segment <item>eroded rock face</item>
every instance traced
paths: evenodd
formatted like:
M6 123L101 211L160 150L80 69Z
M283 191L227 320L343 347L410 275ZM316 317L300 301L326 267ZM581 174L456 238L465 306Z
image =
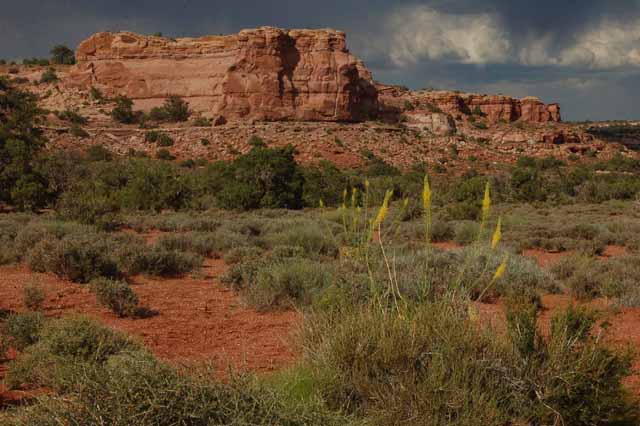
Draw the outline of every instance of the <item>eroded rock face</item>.
M378 85L381 114L387 117L391 117L395 114L403 114L419 110L429 113L448 113L458 120L470 115L482 116L490 123L522 121L540 123L561 121L560 108L558 104L545 105L539 98L529 97L520 99L499 95L484 95L443 91L411 91L395 86L388 86Z
M329 121L357 121L366 119L377 111L377 91L373 85L371 75L361 62L347 51L345 33L333 30L285 30L267 27L245 30L236 35L173 39L129 33L98 33L80 44L76 53L78 63L70 77L70 84L85 88L96 87L109 96L125 95L135 100L138 107L145 109L158 105L170 94L182 96L190 103L192 108L209 116L222 116L229 119Z

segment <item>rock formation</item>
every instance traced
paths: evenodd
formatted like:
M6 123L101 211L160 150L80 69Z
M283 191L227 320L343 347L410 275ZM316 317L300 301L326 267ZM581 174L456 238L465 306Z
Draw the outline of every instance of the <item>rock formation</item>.
M109 96L123 94L135 100L137 106L146 109L159 104L170 94L180 95L190 102L192 108L208 116L222 116L226 119L328 121L360 121L377 112L377 92L372 83L372 77L361 62L347 51L345 33L333 30L285 30L267 27L245 30L236 35L173 39L129 33L98 33L81 43L76 52L78 63L71 75L70 84L85 88L96 87Z
M379 97L382 115L393 120L393 115L408 114L416 115L416 111L422 111L426 113L448 113L458 120L465 116L477 115L486 118L489 123L494 124L502 121L507 123L517 121L541 123L548 122L561 122L559 104L546 105L537 98L531 97L520 99L499 95L485 95L462 93L447 91L410 91L402 87L378 85Z

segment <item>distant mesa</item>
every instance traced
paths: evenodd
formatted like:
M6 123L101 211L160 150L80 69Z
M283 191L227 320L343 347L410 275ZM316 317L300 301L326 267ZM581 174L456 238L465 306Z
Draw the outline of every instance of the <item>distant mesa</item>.
M515 99L510 97L440 92L414 91L374 83L371 73L362 62L347 50L345 33L331 29L313 30L287 30L269 27L241 31L235 35L172 39L164 37L140 35L128 32L95 34L81 43L76 52L77 63L70 75L68 84L84 88L95 87L103 91L106 96L126 95L135 101L138 108L147 109L160 105L168 95L178 95L187 99L194 110L206 116L223 116L226 120L356 122L376 118L424 123L437 128L448 128L451 117L429 117L435 114L444 114L454 117L479 111L491 124L502 121L551 122L561 121L558 104L546 105L536 98Z

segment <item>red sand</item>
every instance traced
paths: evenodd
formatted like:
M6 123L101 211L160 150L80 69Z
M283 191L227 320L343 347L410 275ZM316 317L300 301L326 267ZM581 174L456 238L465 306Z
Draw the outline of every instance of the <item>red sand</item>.
M145 319L131 319L119 318L108 310L98 305L87 286L67 282L49 274L32 273L25 265L0 267L0 309L23 310L22 299L22 290L25 283L32 282L40 283L47 295L44 312L47 316L54 317L72 313L81 313L97 319L115 329L123 331L137 337L161 359L177 364L193 362L213 361L221 375L230 367L258 372L269 372L292 363L297 358L290 343L291 332L300 324L301 316L294 311L261 313L243 306L235 293L221 285L216 279L227 267L219 260L207 260L202 271L203 278L157 279L136 276L132 284L142 304L157 312L156 316ZM0 406L20 398L22 393L3 393L0 387ZM0 380L7 365L0 363Z

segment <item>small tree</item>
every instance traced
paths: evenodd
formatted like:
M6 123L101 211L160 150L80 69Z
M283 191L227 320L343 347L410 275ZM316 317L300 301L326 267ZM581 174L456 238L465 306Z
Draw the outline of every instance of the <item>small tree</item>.
M166 113L167 120L174 122L180 122L187 121L191 113L189 109L189 104L177 95L171 95L165 102L163 108Z
M74 53L71 49L66 46L62 45L57 45L52 48L50 52L51 56L51 63L61 65L72 65L76 62Z
M133 101L129 98L125 96L118 96L115 100L116 104L115 108L111 112L111 117L116 121L125 124L131 124L136 122L138 116L133 110Z

